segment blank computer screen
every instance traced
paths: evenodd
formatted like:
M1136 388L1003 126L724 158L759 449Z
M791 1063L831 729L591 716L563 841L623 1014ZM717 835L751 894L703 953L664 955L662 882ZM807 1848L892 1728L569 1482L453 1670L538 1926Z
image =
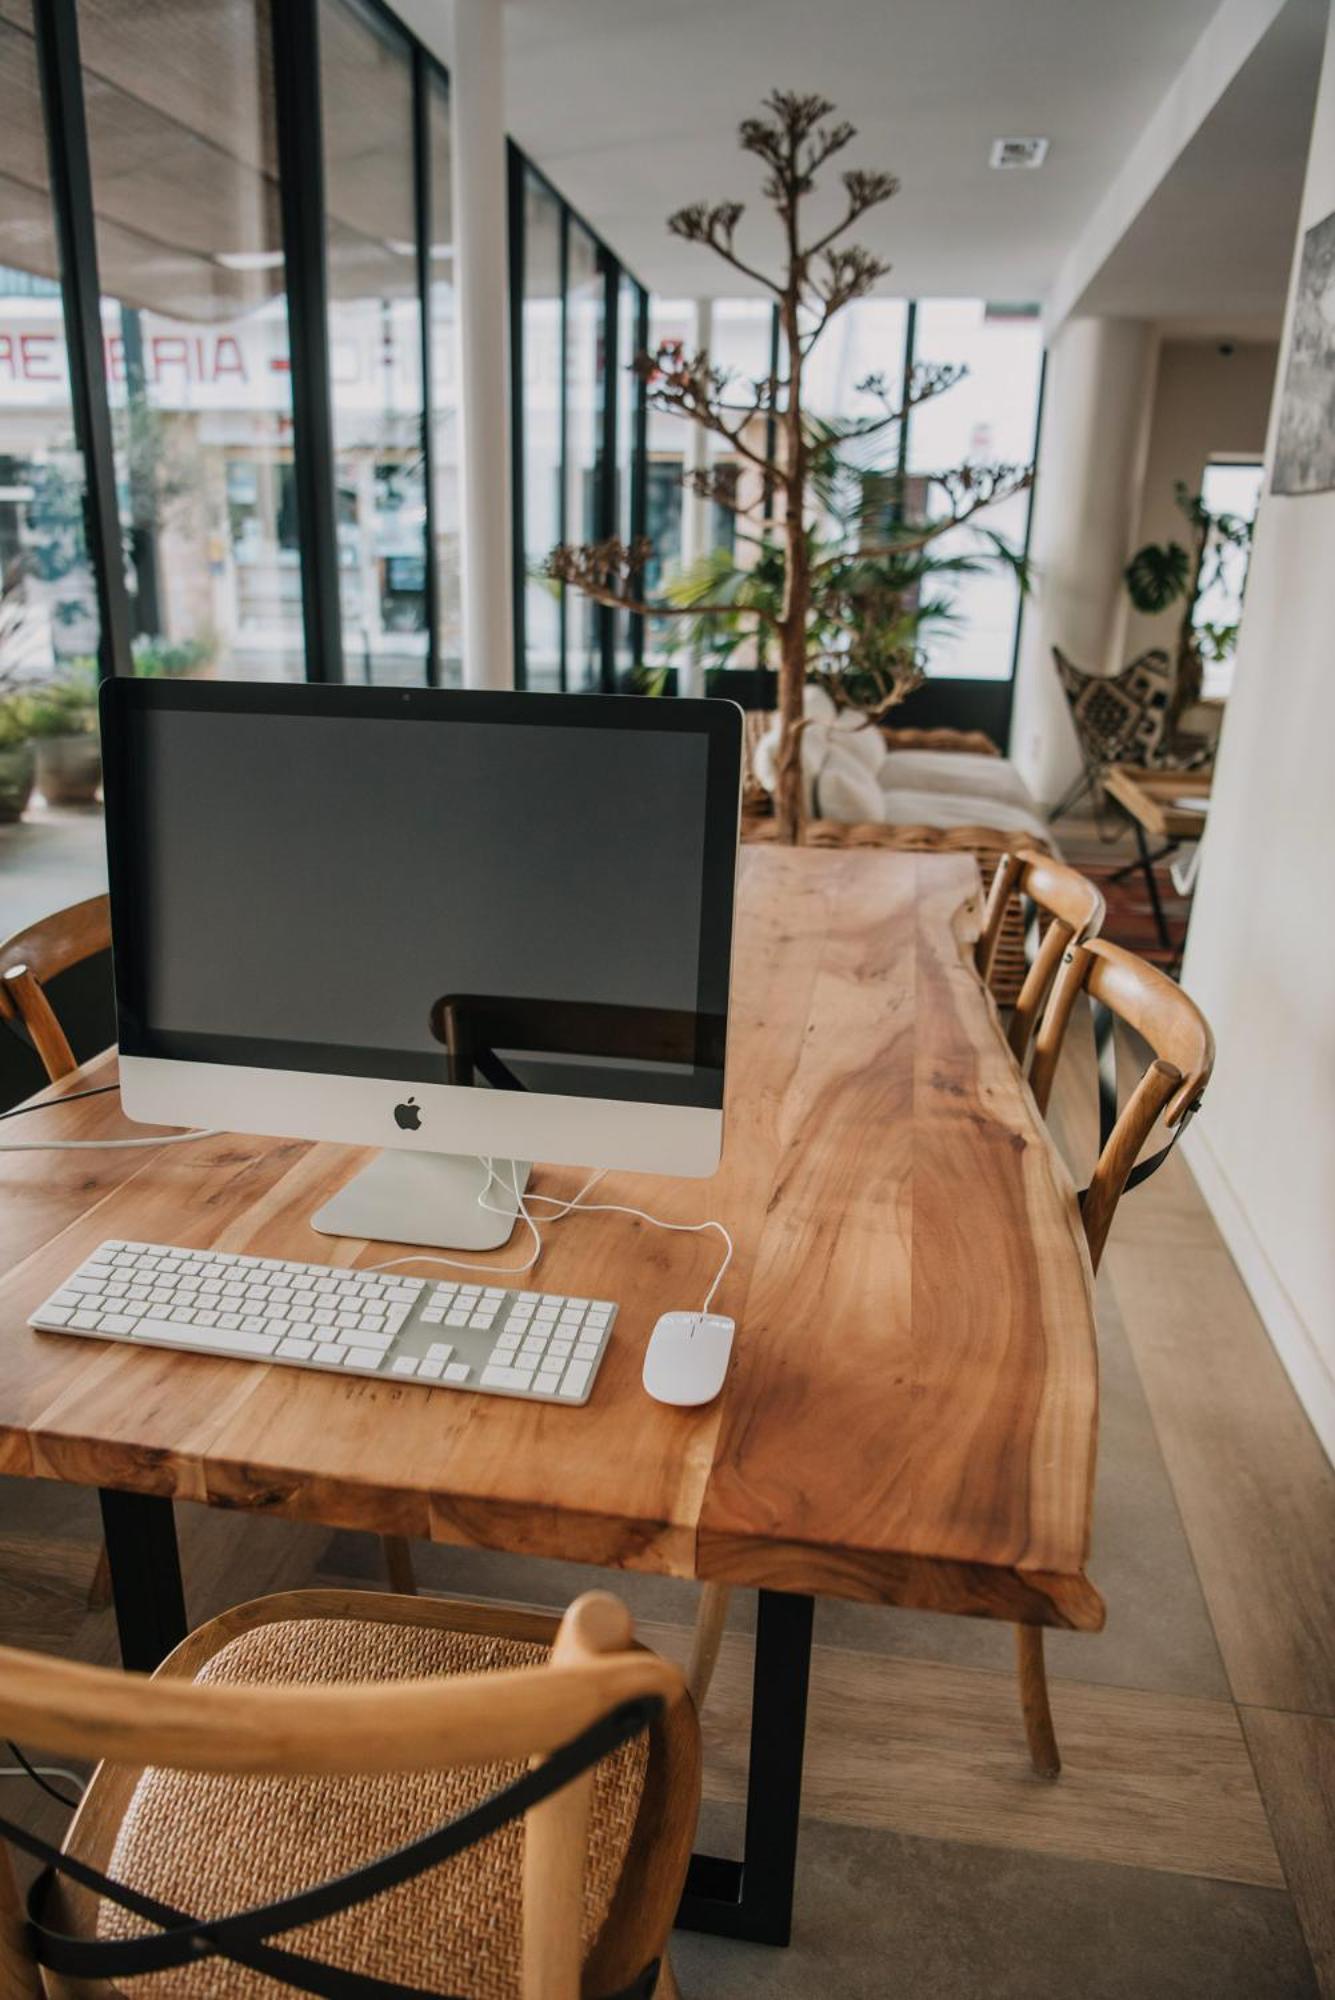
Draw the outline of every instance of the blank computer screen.
M717 728L654 726L642 701L422 694L402 701L388 690L136 690L115 716L110 828L121 1040L128 1053L656 1102L722 1104L736 762L729 821Z

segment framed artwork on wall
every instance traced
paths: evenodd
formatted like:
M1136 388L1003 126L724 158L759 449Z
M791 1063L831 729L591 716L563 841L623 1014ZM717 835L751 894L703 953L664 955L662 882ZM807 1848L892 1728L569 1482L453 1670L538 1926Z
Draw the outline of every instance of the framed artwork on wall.
M1299 495L1335 490L1335 212L1305 232L1299 276L1289 357L1282 395L1271 488L1275 495Z

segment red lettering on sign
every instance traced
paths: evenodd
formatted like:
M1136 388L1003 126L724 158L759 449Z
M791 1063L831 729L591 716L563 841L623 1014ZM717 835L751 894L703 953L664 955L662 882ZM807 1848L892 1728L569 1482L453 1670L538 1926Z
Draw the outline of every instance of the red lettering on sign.
M55 344L55 335L47 333L25 333L20 336L21 367L23 379L33 381L60 382L60 370L51 364L51 352Z
M104 350L106 371L109 381L118 384L124 383L126 376L124 341L121 335L111 335L104 338Z
M17 379L17 370L14 341L12 335L0 333L0 367L4 368L10 381Z
M175 367L184 371L188 380L190 372L189 343L184 337L155 335L150 342L152 372L155 379L160 379L167 369Z
M234 375L244 382L248 378L238 340L233 336L223 335L218 337L215 348L213 378L215 382L225 375Z

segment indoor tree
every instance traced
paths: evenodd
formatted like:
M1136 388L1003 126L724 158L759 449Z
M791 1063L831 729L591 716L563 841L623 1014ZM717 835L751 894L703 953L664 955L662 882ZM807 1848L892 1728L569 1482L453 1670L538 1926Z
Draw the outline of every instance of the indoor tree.
M956 385L965 370L932 362L915 366L901 386L873 374L856 386L873 404L864 416L818 418L806 407L804 373L814 348L838 313L873 289L890 268L867 249L843 240L860 218L898 192L891 174L855 169L842 172L842 212L829 227L808 236L803 215L821 169L856 136L825 98L775 91L764 102L765 116L741 121L739 144L766 166L763 193L778 218L785 251L776 277L744 258L736 240L742 202L693 203L668 218L671 233L707 248L776 301L780 351L779 373L747 383L676 341L634 361L652 410L686 417L723 441L745 478L722 466L686 477L688 486L739 515L740 558L719 551L656 602L646 600L640 580L651 546L614 538L553 549L545 573L606 606L651 617L676 617L727 635L752 630L777 657L780 730L775 811L784 838L795 840L800 826L803 693L809 679L821 680L841 704L854 704L878 719L922 678L920 629L951 614L941 582L995 560L1024 568L1001 536L979 530L969 546L940 547L942 539L1029 483L1029 467L972 464L910 480L895 453L880 461L912 408Z

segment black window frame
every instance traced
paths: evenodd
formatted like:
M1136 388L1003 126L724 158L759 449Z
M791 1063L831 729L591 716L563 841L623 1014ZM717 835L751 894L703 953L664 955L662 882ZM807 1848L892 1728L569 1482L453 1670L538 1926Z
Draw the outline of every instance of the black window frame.
M293 463L299 522L305 681L344 679L336 518L336 484L330 367L318 0L271 0L270 31L292 392ZM133 677L134 666L101 324L95 210L79 45L78 0L34 0L33 21L61 281L76 446L83 458L85 534L99 610L98 678ZM440 599L435 540L435 408L430 349L431 135L429 92L436 87L450 103L450 73L385 0L356 0L400 39L411 66L412 110L411 142L419 303L422 332L422 444L426 505L426 685L438 685L444 666L440 652Z
M568 444L567 395L569 259L570 226L577 225L593 242L603 289L604 368L595 469L594 540L618 533L616 502L620 407L616 386L620 370L630 366L634 357L620 354L619 296L623 280L636 292L636 350L644 351L649 339L650 293L594 227L566 199L550 177L511 140L507 148L511 437L512 587L515 688L527 688L526 592L528 555L525 526L524 289L526 255L525 188L531 177L557 204L560 221L559 483L558 532L562 543L569 538L567 486ZM639 380L632 401L631 501L629 525L631 541L644 534L647 487L647 402L644 382ZM595 624L599 692L617 693L616 611L599 606ZM564 693L569 687L567 591L562 585L558 598L559 688ZM643 618L631 618L632 677L643 660Z

